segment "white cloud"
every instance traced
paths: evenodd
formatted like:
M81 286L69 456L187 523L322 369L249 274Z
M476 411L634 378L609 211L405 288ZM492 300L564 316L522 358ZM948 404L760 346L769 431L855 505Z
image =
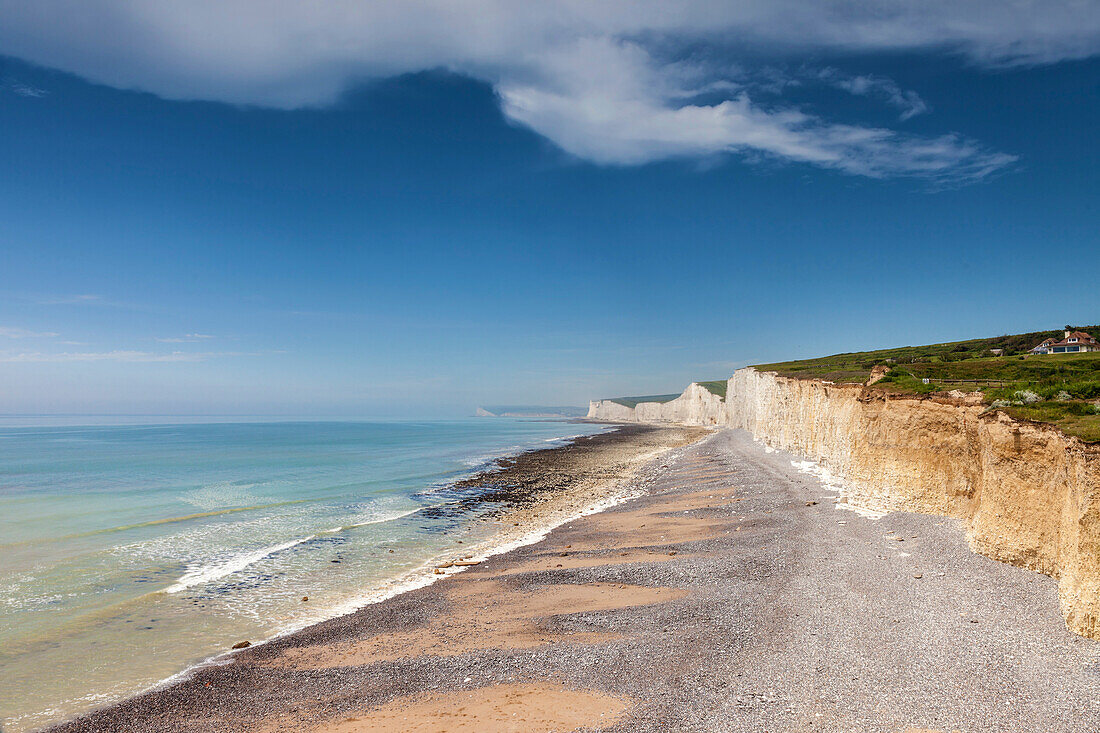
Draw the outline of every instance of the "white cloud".
M904 121L918 115L930 112L929 106L915 91L902 89L891 79L870 75L848 76L832 68L821 70L818 75L821 80L831 85L855 95L881 98L901 111L900 120Z
M70 295L56 295L34 296L30 298L34 302L41 305L98 305L106 303L101 296L92 294L74 294Z
M803 60L809 55L909 50L959 54L982 66L1049 63L1094 55L1100 47L1100 15L1094 2L1078 0L865 0L742 0L738 2L643 0L549 0L527 3L510 0L403 0L397 3L325 0L308 3L271 3L258 0L142 0L0 0L0 46L5 53L119 87L147 90L169 98L212 100L290 108L331 103L355 81L441 67L492 83L501 95L505 113L575 155L601 163L632 164L670 157L703 156L735 151L814 164L855 174L974 178L1012 162L1012 157L991 152L955 133L928 140L811 117L791 107L761 105L724 67L711 63L683 64L686 49L706 49L710 58L727 57L737 48L747 57ZM855 75L845 82L853 93L868 93L898 107L904 119L927 109L919 95L891 88L881 79ZM695 93L726 91L725 100L700 102Z
M8 327L0 327L0 337L16 339L29 338L55 338L60 334L53 332L35 332L20 328Z
M551 139L569 153L604 164L636 164L664 158L705 156L721 152L761 154L780 160L797 161L869 177L914 176L936 179L977 180L1012 163L1015 157L986 150L981 145L957 135L924 138L908 136L886 129L829 123L795 109L765 109L753 103L746 92L714 104L677 104L677 100L693 97L705 70L683 63L659 68L644 49L635 44L602 40L584 40L556 55L544 57L540 75L523 83L501 82L499 89L505 114Z
M181 352L159 353L136 350L116 350L100 352L72 352L46 353L37 351L31 352L10 351L0 351L0 363L57 363L80 362L131 362L135 363L200 362L216 358L258 356L280 352Z
M216 338L212 335L197 333L190 333L180 337L175 337L155 338L156 341L164 343L190 343Z
M45 96L49 93L47 90L32 86L14 80L8 79L0 86L0 90L5 89L19 96L31 98L39 98Z
M12 363L83 362L110 361L117 362L191 362L204 360L208 355L177 352L162 354L131 350L116 350L105 352L67 352L55 353L29 352L0 352L0 362Z

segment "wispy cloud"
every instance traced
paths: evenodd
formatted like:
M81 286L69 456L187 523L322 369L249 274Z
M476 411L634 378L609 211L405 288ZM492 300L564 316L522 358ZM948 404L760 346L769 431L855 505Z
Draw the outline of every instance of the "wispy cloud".
M96 362L164 363L199 362L220 358L264 356L281 352L274 351L266 352L180 352L160 353L137 350L116 350L96 352L70 352L48 353L38 351L22 352L10 351L0 351L0 363L49 363Z
M48 295L30 296L27 299L40 305L105 305L110 303L100 296L92 294L68 294L66 295Z
M171 337L155 338L156 341L164 343L191 343L216 338L213 335L197 333L191 333L178 337Z
M544 65L553 70L549 76L521 84L501 83L500 94L506 114L551 139L572 155L605 164L630 165L668 158L702 157L722 153L808 164L872 178L913 177L943 182L969 182L981 179L1014 163L1016 157L994 151L967 137L952 133L934 137L914 136L884 128L830 122L790 106L761 107L745 92L716 103L684 103L709 70L680 63L673 72L657 64L645 49L633 43L584 40Z
M54 338L60 335L54 332L36 332L20 328L8 327L0 327L0 337L15 339L22 339L26 338L30 339L39 338Z
M30 98L38 98L43 97L49 94L47 90L23 83L10 77L0 82L0 91L8 91L18 96Z
M828 68L820 71L817 76L826 83L855 95L878 98L895 107L901 111L899 119L905 121L915 116L930 112L930 107L915 91L902 89L897 83L888 78L871 75L847 75L835 69Z
M791 104L763 104L730 70L740 63L797 64L812 59L896 51L951 54L988 67L1051 63L1100 53L1100 16L1093 3L1079 0L893 0L742 0L738 2L643 0L500 2L496 0L410 0L400 3L340 2L272 4L258 0L225 0L215 3L133 3L128 0L84 0L75 13L73 0L0 1L0 45L7 54L121 87L150 91L170 98L211 100L289 108L330 104L355 82L442 67L491 83L500 95L504 113L579 158L603 164L630 165L677 157L703 158L730 153L808 164L868 177L908 176L969 181L1010 165L1013 156L989 150L960 131L922 139L845 120L807 116ZM875 76L855 74L835 82L848 93L876 96L897 107L903 121L928 110L925 99ZM732 48L750 49L740 58Z

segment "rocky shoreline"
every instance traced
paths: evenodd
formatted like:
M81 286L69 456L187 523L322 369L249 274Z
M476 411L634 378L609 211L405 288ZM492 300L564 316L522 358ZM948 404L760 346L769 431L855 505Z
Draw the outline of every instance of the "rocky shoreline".
M697 428L619 425L604 433L574 438L564 446L529 451L496 461L494 465L447 488L454 496L445 512L477 511L484 519L502 525L490 547L520 545L550 528L607 503L614 503L626 484L635 479L655 457L699 439L706 432ZM238 652L197 668L184 678L50 729L59 731L254 730L258 719L253 716L238 720L237 716L210 711L206 706L209 691L215 684L224 685L223 675L229 669L235 685L243 682L244 662L252 655L264 656L330 626L353 624L356 616L380 607L403 607L405 597L423 593L431 595L434 585L378 602L358 612L326 621L261 645L242 643L234 647ZM446 576L472 569L483 562L485 546L472 545L456 533L454 558L440 564L434 572ZM207 710L200 720L184 710ZM196 683L203 694L193 696Z
M500 733L584 730L627 732L800 730L814 733L928 731L1076 733L1100 728L1100 646L1065 629L1054 603L1058 587L1052 579L969 552L960 523L948 518L897 512L874 518L850 512L830 488L795 465L791 454L766 450L743 431L722 430L692 444L666 450L637 465L631 474L637 497L612 508L566 522L539 541L487 559L454 576L235 655L225 664L203 668L185 680L57 728L62 731L173 731L353 733Z

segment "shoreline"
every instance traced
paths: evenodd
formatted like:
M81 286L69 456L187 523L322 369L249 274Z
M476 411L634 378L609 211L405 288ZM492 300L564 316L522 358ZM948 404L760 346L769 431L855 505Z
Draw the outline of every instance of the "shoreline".
M501 506L489 510L456 533L456 539L487 522L502 525L492 536L454 551L437 554L354 599L323 611L319 616L256 641L248 640L250 651L292 637L312 627L352 615L366 607L382 603L459 575L475 565L455 566L451 563L460 557L478 563L540 541L562 524L614 507L634 496L624 487L647 462L686 443L681 436L688 433L698 439L704 431L663 426L642 426L584 420L569 420L565 422L604 423L612 428L603 432L555 439L556 445L544 448L528 448L484 461L470 473L435 490L448 492L490 486L490 491L465 496L444 507L428 507L416 510L424 513L439 509L459 513L485 503L497 502ZM51 724L41 730L62 730L137 699L161 693L185 682L205 670L230 666L243 650L229 649L210 656L134 694L93 709L74 718ZM612 470L594 471L592 465L580 469L575 463L609 462Z
M580 729L628 732L804 730L816 733L924 731L1007 732L1100 730L1100 645L1067 632L1053 602L1057 589L1054 580L971 553L959 521L897 511L876 519L842 510L843 497L788 452L766 449L744 431L722 430L647 462L637 473L637 495L606 510L565 522L535 542L486 559L451 577L237 654L170 687L120 704L55 729L69 733L94 731L375 733L397 730L425 733L531 733Z

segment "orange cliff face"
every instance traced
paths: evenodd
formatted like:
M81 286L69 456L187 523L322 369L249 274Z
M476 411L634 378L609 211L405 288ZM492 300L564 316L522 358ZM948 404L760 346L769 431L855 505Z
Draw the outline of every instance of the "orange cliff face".
M627 421L725 425L747 430L764 443L815 460L844 482L849 502L879 510L911 511L949 516L963 520L972 549L985 555L1058 578L1061 605L1068 627L1079 634L1100 639L1100 447L1065 435L1051 426L1022 422L964 399L885 395L862 387L780 377L750 369L738 370L728 381L726 400L707 400L692 391L669 403L643 403L632 409L606 401L592 403L589 417Z

